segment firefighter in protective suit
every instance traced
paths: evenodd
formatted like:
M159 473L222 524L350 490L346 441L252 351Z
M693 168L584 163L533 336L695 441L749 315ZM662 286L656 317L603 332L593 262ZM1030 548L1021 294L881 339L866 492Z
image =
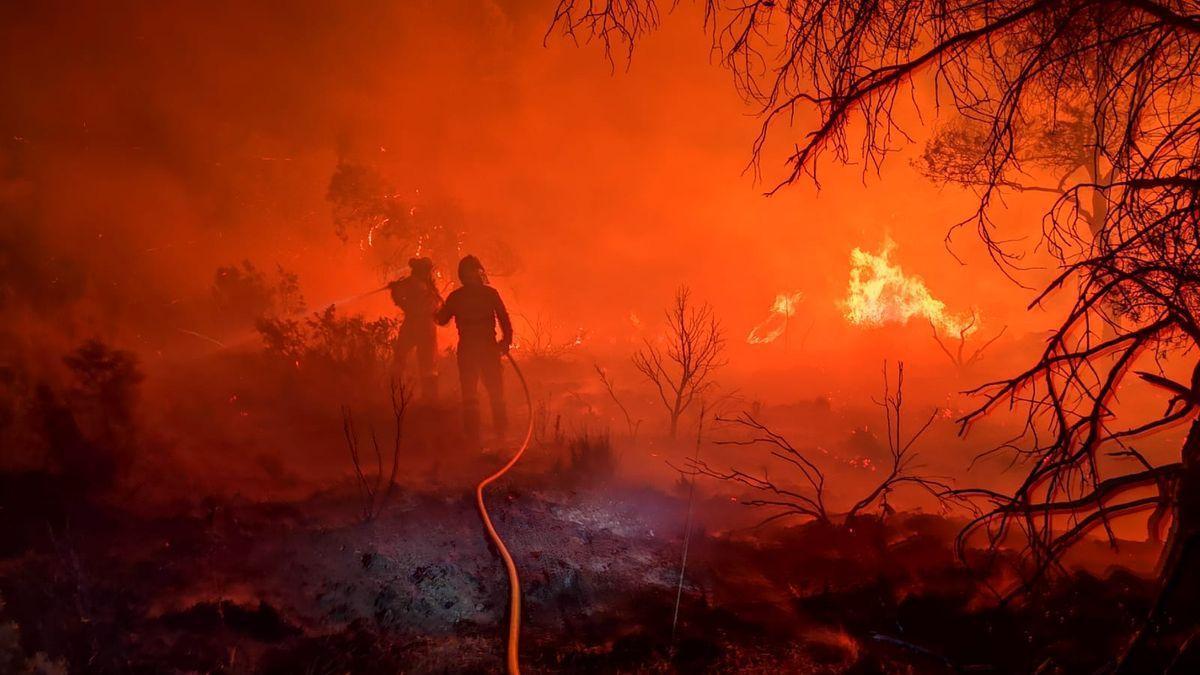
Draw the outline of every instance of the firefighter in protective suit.
M468 255L461 260L458 267L458 275L462 285L451 293L436 315L437 324L444 325L454 318L459 338L457 353L465 430L468 442L480 447L480 406L477 386L481 380L488 394L495 432L499 439L505 439L507 426L501 363L501 359L511 346L513 338L513 327L505 306L496 290L488 284L483 266L476 256ZM500 339L496 335L497 324L500 329Z
M435 368L437 341L435 317L443 302L434 281L432 260L426 256L409 259L410 274L388 285L393 302L402 310L404 314L394 352L394 366L398 377L402 375L409 353L416 350L418 373L422 396L429 401L435 400L437 380Z

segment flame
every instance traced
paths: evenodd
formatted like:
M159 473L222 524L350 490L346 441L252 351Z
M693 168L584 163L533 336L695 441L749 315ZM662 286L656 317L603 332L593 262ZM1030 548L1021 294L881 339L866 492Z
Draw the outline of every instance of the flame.
M796 312L796 306L803 298L803 292L796 291L792 293L782 293L777 295L767 318L753 328L747 337L747 342L751 344L764 344L772 342L781 336L787 329L790 317L794 316Z
M968 317L954 316L947 311L945 303L933 296L919 276L906 276L900 266L888 259L897 246L889 237L878 253L871 253L855 247L851 253L851 268L847 296L844 301L846 319L854 325L879 326L888 323L906 324L912 317L922 317L929 321L937 330L964 336L974 332L978 327L973 315Z

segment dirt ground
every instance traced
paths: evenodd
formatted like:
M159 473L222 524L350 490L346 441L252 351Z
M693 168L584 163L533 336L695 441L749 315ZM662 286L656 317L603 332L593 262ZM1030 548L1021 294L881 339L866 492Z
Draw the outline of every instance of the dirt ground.
M684 490L671 493L614 481L550 489L565 482L553 464L534 461L488 493L495 521L521 569L524 593L522 659L529 672L1088 672L1104 656L1086 645L1121 640L1152 595L1150 582L1120 567L1074 572L1033 603L1000 607L951 553L959 522L915 512L839 525L713 528L737 504L699 489L676 631L672 629L687 501ZM498 672L502 667L507 588L503 567L486 540L466 484L403 488L372 523L358 519L356 493L349 483L298 501L272 503L206 499L181 512L133 515L116 504L86 506L56 499L51 478L32 474L6 477L2 509L12 529L1 567L0 668L15 672L176 673L273 673ZM1125 553L1133 563L1145 556L1131 543Z

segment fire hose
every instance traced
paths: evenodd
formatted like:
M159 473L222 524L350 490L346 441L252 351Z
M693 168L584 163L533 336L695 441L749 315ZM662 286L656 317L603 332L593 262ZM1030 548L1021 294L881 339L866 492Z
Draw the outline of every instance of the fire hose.
M519 675L519 645L521 592L518 570L512 557L494 525L485 504L483 492L486 487L503 476L516 464L527 449L531 439L533 430L533 415L531 394L523 373L510 353L506 352L506 356L522 386L526 401L528 414L528 423L524 438L517 451L503 467L480 482L476 487L476 504L488 536L497 549L505 565L510 587L508 635L506 649L506 668L510 675ZM386 290L389 286L383 287L335 301L329 306L336 306L356 301ZM217 342L220 347L225 348L224 344Z
M517 675L519 671L519 641L521 592L518 572L515 562L497 531L490 517L484 499L484 488L505 475L519 460L528 447L533 431L533 415L531 397L528 385L519 366L511 354L505 353L523 388L529 415L529 419L524 439L516 452L506 464L493 474L483 479L476 487L476 504L488 536L497 549L504 563L507 573L510 588L509 607L509 617L506 654L506 670L511 675Z

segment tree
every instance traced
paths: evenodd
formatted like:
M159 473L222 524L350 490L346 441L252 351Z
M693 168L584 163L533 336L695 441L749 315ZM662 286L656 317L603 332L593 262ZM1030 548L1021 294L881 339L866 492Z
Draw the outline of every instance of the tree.
M239 326L267 316L290 316L303 313L306 307L300 288L297 274L277 265L277 278L272 281L256 266L250 260L244 260L240 265L219 266L215 273L212 288L212 294L215 305L224 318Z
M670 438L676 438L680 419L701 394L713 386L712 375L725 364L722 356L725 344L720 325L708 303L698 305L692 304L690 290L685 285L676 291L673 304L665 313L668 324L664 347L644 339L644 346L633 355L633 364L654 386L668 414Z
M339 160L330 178L325 196L331 207L335 233L345 243L354 243L363 251L371 254L387 274L395 274L406 269L407 260L414 255L433 258L437 270L453 270L460 256L465 232L466 217L458 203L450 198L400 190L375 166L343 159ZM497 265L494 261L490 269L496 272Z
M773 191L805 177L816 179L819 160L831 152L836 161L861 159L866 169L878 168L904 131L895 104L919 82L936 84L939 103L980 125L982 138L968 146L979 198L974 212L953 228L972 224L1001 270L1015 271L1024 252L1004 236L993 216L1023 164L1021 149L1030 147L1030 120L1069 121L1071 109L1082 110L1111 181L1071 173L1046 210L1039 245L1056 257L1061 272L1033 302L1069 288L1075 299L1034 364L1010 378L983 387L984 403L962 420L965 426L1003 404L1019 406L1027 413L1026 434L1009 446L1027 462L1028 476L1012 494L975 492L992 506L966 533L986 529L994 546L1013 533L1023 534L1035 581L1055 572L1060 554L1080 537L1122 515L1153 510L1155 522L1171 521L1161 560L1161 591L1152 611L1117 660L1122 672L1160 672L1200 660L1192 629L1200 623L1200 340L1200 117L1196 104L1200 70L1200 17L1193 3L1176 0L989 0L879 3L755 0L727 4L708 0L705 15L717 55L733 74L738 90L762 112L762 127L752 149L756 168L769 132L794 120L815 119L798 140ZM554 21L563 30L629 46L659 24L655 0L606 3L562 0ZM1147 420L1118 417L1113 401L1116 391L1148 357L1169 355L1194 367L1190 383L1175 382L1158 371L1138 374L1171 396L1165 414ZM1192 423L1177 461L1155 464L1133 447L1134 439L1172 425Z
M619 409L623 415L627 425L627 429L630 441L636 440L637 433L642 421L641 419L634 420L628 409L617 395L614 383L607 371L598 364L592 364L603 386L604 386L609 396Z
M1065 105L1059 112L1061 118L1040 118L1026 123L1013 138L1023 144L1014 150L1014 161L1000 180L1005 188L1017 192L1037 192L1060 196L1065 194L1073 178L1081 178L1094 187L1087 191L1090 200L1077 203L1092 235L1099 233L1107 209L1103 194L1113 178L1113 167L1106 165L1103 138L1097 134L1086 111L1073 105ZM913 166L927 178L938 185L952 184L972 189L987 188L993 180L985 166L979 163L979 158L985 155L989 138L989 127L984 123L960 116L939 127L926 145L920 159ZM1078 200L1078 191L1072 196Z
M1007 326L1003 327L994 336L978 345L968 354L967 349L969 337L978 320L977 315L973 314L970 320L959 327L949 338L945 339L939 334L936 323L931 321L932 337L940 349L955 366L961 371L978 362L990 346L1000 339L1007 330Z
M724 445L767 447L771 456L786 463L800 487L789 487L766 476L758 477L737 469L717 470L697 459L689 461L691 472L743 485L764 496L742 500L743 504L775 510L763 523L790 517L805 517L828 524L833 523L835 515L826 502L826 472L812 457L813 453L796 447L785 437L761 422L752 413L745 412L732 419L722 418L718 421L732 423L750 433L746 438L717 442ZM882 479L839 516L841 520L850 521L875 505L885 514L893 512L887 498L896 490L907 486L923 489L944 505L956 504L967 505L968 499L956 493L944 479L920 474L914 447L936 419L937 409L909 435L904 434L904 364L898 363L894 389L885 362L883 372L883 398L875 401L884 411L887 442L891 463Z
M373 475L369 466L365 468L358 435L351 408L347 405L342 405L343 431L354 470L359 496L359 516L362 523L371 522L381 514L395 488L398 474L400 452L403 436L403 423L410 400L410 393L402 383L394 380L390 383L390 400L393 428L393 438L390 461L390 469L385 469L384 454L373 426L368 431L376 461Z

